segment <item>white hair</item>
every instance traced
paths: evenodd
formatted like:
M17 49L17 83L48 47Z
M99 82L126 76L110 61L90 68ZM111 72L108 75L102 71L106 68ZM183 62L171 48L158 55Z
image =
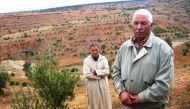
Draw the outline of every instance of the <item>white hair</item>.
M132 23L133 23L136 16L138 15L142 15L147 17L147 19L151 25L152 21L153 23L153 19L152 15L148 10L144 9L140 9L136 11L133 16Z

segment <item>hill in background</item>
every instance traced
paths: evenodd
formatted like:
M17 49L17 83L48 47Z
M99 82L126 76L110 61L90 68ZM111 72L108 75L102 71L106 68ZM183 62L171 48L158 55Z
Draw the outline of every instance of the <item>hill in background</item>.
M46 51L49 44L54 46L54 55L56 59L60 61L60 66L65 66L70 65L81 64L84 57L88 55L88 46L92 43L97 43L101 46L103 54L107 56L110 61L114 59L118 49L122 43L128 39L131 35L131 23L132 15L134 11L140 8L145 8L149 10L153 13L154 19L154 28L153 30L155 34L163 39L168 39L172 41L189 40L190 38L189 27L190 29L190 8L189 6L190 2L186 0L134 0L136 1L120 2L100 3L96 4L80 5L75 6L54 8L45 10L20 12L4 14L0 14L0 42L1 40L0 49L0 60L5 60L10 59L12 60L29 59L36 53Z

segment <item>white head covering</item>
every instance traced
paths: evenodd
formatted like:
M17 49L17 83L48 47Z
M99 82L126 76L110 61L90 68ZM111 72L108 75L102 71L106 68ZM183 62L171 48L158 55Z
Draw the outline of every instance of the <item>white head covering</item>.
M133 16L132 23L133 23L135 18L137 15L141 15L146 16L149 22L152 23L153 22L153 18L152 15L148 10L144 9L140 9L136 11Z

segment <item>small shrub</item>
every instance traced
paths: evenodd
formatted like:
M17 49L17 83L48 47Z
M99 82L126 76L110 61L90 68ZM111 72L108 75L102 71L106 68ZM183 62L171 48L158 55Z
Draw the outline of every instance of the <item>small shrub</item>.
M75 87L78 83L80 79L78 75L76 73L66 69L62 70L61 70L56 66L56 62L53 58L53 55L51 47L46 54L42 55L42 56L41 60L36 60L35 66L31 67L31 69L29 69L29 73L28 77L30 81L32 81L30 85L31 85L32 89L29 90L30 93L24 93L23 91L14 97L12 97L12 107L16 109L69 109L68 105L66 101L71 100L74 98L74 89ZM20 106L17 108L15 107Z
M41 38L34 39L38 42L40 43L45 39L42 38Z
M103 49L101 53L105 55L106 53L105 49L104 51Z
M6 82L9 78L9 76L7 72L3 69L0 68L0 88L5 88L6 86Z
M20 84L17 80L15 83L16 86L19 86Z
M24 53L26 57L32 57L36 54L35 53L34 51L28 51L30 50L22 52Z
M30 61L26 61L23 65L23 69L22 69L25 73L26 76L28 76L30 72L31 61L30 63Z
M182 51L182 55L185 56L187 56L188 52L188 49L183 49Z
M5 37L2 39L7 40L12 39L9 37Z
M37 91L32 89L28 87L27 90L23 91L22 88L18 91L14 91L16 92L13 94L12 93L10 99L11 105L13 108L14 109L51 109L41 101L44 101L38 96Z
M111 50L110 54L112 55L113 53Z
M110 72L108 76L109 79L113 78L112 77L113 71L113 67L112 66L113 62L110 60L108 61L109 67L109 72Z
M35 64L37 66L34 66L31 70L31 74L30 72L29 78L32 82L32 86L37 90L39 95L42 99L45 104L49 107L54 109L67 108L68 108L68 106L66 102L68 100L72 100L74 97L74 89L80 79L78 75L74 72L70 72L70 70L59 70L57 66L56 67L56 62L53 58L53 56L52 49L49 49L47 53L43 56L42 55L42 60L37 61Z
M101 44L101 49L104 50L106 49L106 45L104 43L102 46Z
M27 82L23 82L22 85L22 87L26 87L27 86Z
M188 42L186 42L185 44L189 49L190 47L190 41Z
M15 73L11 73L11 76L15 76Z
M24 33L22 37L28 37L28 34L26 33Z
M16 84L15 83L14 81L10 81L10 83L9 83L11 86Z
M86 57L87 55L87 53L81 52L80 53L81 58L82 57Z
M9 76L6 70L5 70L1 68L0 69L0 95L2 95L4 93L3 88L6 88L6 81L9 80Z
M121 32L116 32L116 35L121 35Z
M71 68L71 72L77 72L78 70L78 68Z
M154 34L158 35L159 34L166 33L168 31L164 29L159 27L155 27L153 30Z

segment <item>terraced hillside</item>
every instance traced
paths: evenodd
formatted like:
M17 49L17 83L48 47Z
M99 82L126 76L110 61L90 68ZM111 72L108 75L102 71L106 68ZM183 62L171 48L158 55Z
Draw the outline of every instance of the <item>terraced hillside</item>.
M27 54L34 54L40 51L47 51L47 45L49 44L54 46L54 54L56 58L60 60L60 66L71 65L76 64L80 64L85 56L88 54L88 45L91 43L97 43L101 45L103 54L107 56L109 60L113 60L117 51L121 44L131 36L130 28L131 26L132 13L139 8L147 8L153 13L154 17L154 30L155 34L164 39L167 38L167 39L176 41L179 40L185 40L190 39L189 26L190 28L189 14L190 10L187 4L189 4L189 1L183 0L169 0L165 1L161 0L147 0L145 1L141 0L131 2L119 2L88 5L81 6L77 8L71 8L62 9L52 12L40 12L4 14L0 14L0 42L1 40L0 49L0 60L13 59L28 59L29 55ZM74 56L74 61L70 61Z

